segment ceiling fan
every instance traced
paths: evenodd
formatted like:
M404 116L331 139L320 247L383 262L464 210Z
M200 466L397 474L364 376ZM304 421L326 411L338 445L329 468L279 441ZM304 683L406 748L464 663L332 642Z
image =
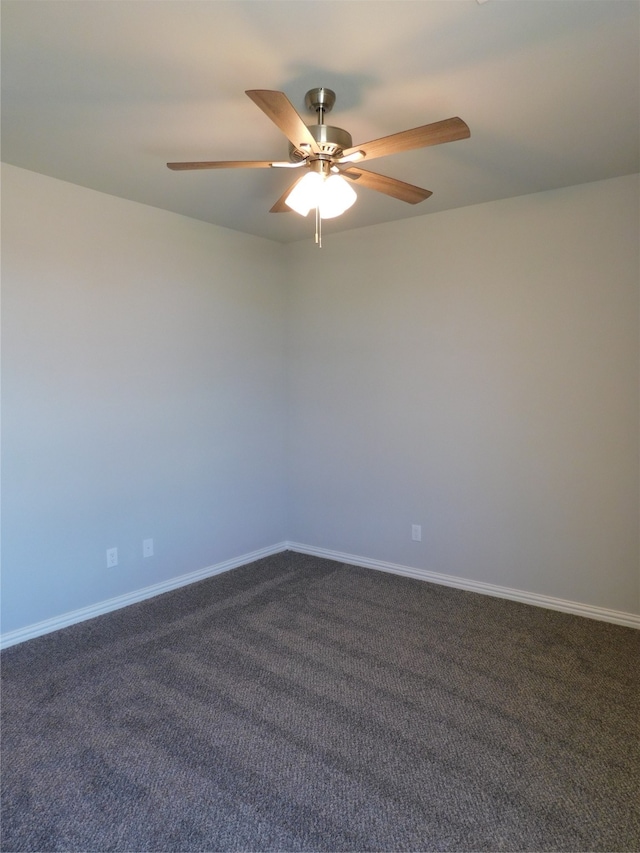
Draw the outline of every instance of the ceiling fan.
M354 146L351 135L345 130L324 123L325 114L332 110L337 95L329 88L319 87L306 92L305 106L318 114L318 124L307 126L284 93L270 90L249 90L245 93L275 124L289 140L289 161L207 161L166 163L171 170L238 168L301 168L304 172L282 195L271 208L270 212L286 212L293 210L305 216L314 207L316 212L316 242L321 243L319 232L322 220L340 215L355 202L357 196L348 182L353 182L411 204L420 202L432 195L431 191L359 167L363 161L414 149L469 138L470 132L465 122L456 117L411 129Z

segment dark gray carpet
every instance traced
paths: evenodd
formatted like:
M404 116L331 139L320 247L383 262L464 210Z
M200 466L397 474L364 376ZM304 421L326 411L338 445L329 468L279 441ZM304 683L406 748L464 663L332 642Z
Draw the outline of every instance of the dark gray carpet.
M6 650L2 656L2 851L69 851L624 851L640 849L640 632L625 628L287 552L157 598Z

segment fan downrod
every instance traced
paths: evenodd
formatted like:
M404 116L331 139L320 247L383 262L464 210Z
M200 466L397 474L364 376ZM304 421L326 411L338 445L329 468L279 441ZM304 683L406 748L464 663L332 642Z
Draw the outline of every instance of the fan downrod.
M305 96L305 105L307 109L318 114L318 123L323 124L324 113L331 112L336 100L336 95L333 90L323 87L317 87L308 91Z

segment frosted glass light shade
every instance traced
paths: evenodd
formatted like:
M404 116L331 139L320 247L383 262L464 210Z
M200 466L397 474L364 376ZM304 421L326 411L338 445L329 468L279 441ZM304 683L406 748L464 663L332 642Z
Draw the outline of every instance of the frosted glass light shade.
M319 210L321 218L326 219L337 217L343 213L354 204L357 198L357 194L345 179L339 175L332 175L327 178L322 187L319 205Z
M292 209L303 216L307 215L311 209L316 207L318 198L324 181L322 176L316 172L310 170L301 180L297 182L293 189L284 202Z
M341 214L353 205L357 197L356 193L349 185L345 179L338 175L332 175L327 178L315 171L311 171L302 178L295 186L285 201L290 208L301 215L306 216L312 208L318 207L321 218L326 219L333 218Z

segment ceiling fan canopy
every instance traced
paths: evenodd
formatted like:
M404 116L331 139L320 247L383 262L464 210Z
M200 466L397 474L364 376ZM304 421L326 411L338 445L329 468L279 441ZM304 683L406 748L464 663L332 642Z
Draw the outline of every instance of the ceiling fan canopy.
M325 115L333 109L336 93L324 86L308 90L305 97L306 108L317 114L317 124L308 126L283 92L268 90L247 90L246 94L284 134L289 142L289 161L203 161L166 163L171 170L239 168L299 168L304 171L269 210L276 213L294 210L304 215L315 206L317 220L339 215L355 201L355 193L345 192L343 185L348 181L382 193L410 204L417 204L432 195L430 191L361 167L361 163L383 156L468 138L471 132L463 120L456 117L414 128L354 146L351 135L344 129L325 124ZM309 193L303 204L295 205L305 186Z

